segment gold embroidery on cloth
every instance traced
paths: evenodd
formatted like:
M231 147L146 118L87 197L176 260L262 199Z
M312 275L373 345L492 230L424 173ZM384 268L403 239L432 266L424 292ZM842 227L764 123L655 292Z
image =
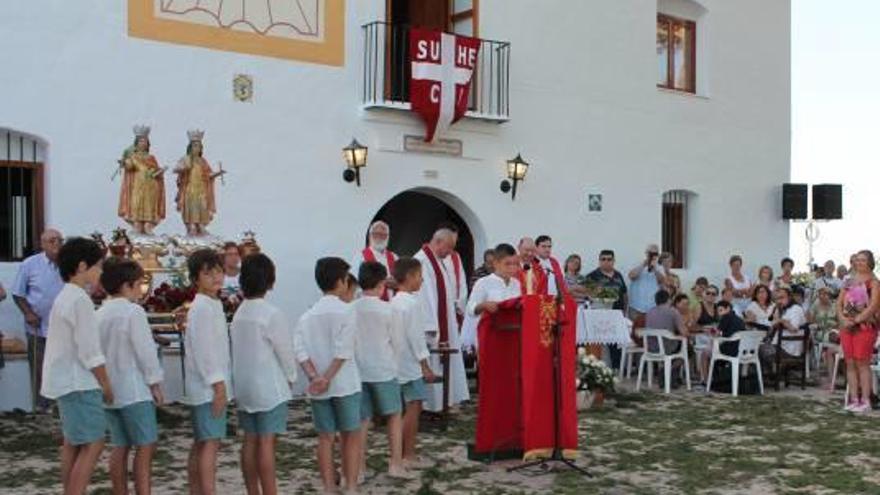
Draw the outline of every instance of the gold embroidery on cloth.
M553 327L557 318L557 307L554 300L542 300L540 306L539 330L540 342L544 347L550 347L554 340Z

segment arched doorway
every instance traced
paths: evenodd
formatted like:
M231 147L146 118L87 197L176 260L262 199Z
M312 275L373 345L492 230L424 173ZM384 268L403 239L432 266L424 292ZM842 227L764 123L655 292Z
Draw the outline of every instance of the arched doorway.
M430 193L418 190L407 190L393 197L382 206L371 221L382 220L389 224L391 231L389 248L399 255L411 255L417 252L425 242L429 240L438 226L445 222L453 223L458 229L459 235L457 250L462 258L462 263L470 280L474 266L474 253L475 247L474 234L466 221L449 203Z

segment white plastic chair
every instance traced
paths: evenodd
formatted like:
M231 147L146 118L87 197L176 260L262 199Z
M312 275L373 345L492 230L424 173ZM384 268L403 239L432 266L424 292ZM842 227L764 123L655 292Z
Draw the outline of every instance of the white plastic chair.
M630 341L627 345L622 347L621 352L619 375L621 379L630 377L633 358L634 355L641 354L645 352L644 346L639 346ZM635 331L637 336L641 336L641 328Z
M760 395L764 393L762 373L758 350L765 334L759 331L743 331L730 338L718 337L713 340L713 347L708 376L706 390L710 393L715 362L718 360L730 362L732 385L731 390L733 396L738 396L739 380L741 371L745 372L750 364L756 365ZM739 348L737 356L728 356L722 353L720 349L721 344L726 342L739 342Z
M830 391L833 392L835 388L839 367L840 362L843 358L842 350L840 346L841 345L829 344L827 346L835 349L833 369L831 378Z
M683 367L686 379L687 390L691 389L690 373L688 355L688 342L685 336L677 336L666 329L642 329L642 335L644 339L644 352L640 362L636 386L636 391L640 390L641 381L646 364L663 363L664 369L664 383L665 393L670 393L672 364L674 360L679 359L683 361ZM665 354L664 339L680 342L680 347L678 352L671 354ZM652 386L652 365L648 370L648 385ZM651 352L649 343L653 340L657 345L657 352Z

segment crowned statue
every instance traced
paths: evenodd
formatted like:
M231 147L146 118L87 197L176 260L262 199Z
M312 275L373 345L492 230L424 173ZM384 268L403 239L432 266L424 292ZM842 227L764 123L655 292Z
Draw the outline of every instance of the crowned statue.
M135 233L147 235L153 235L153 230L165 217L165 204L164 169L160 167L154 156L149 153L150 147L149 135L151 127L140 125L134 127L135 138L133 145L127 148L118 162L117 174L121 169L123 177L117 215L131 225Z
M203 236L207 234L206 226L211 222L216 211L214 188L214 182L218 177L222 179L225 173L222 169L222 163L218 172L214 172L207 161L203 157L203 143L204 131L198 130L191 130L187 132L189 141L186 152L186 156L180 159L174 171L177 175L177 185L176 206L181 215L189 236Z

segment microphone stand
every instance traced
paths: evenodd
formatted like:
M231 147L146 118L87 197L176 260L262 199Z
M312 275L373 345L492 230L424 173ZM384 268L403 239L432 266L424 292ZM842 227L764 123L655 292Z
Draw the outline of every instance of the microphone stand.
M554 422L554 444L550 457L522 463L507 470L509 472L514 472L537 466L543 471L535 474L545 474L553 471L551 464L560 464L580 473L589 478L594 477L585 469L580 467L574 461L564 457L561 445L561 427L559 417L562 411L560 388L562 382L561 371L561 348L562 326L561 321L563 314L564 300L560 282L551 270L547 268L548 276L553 275L557 291L555 302L557 309L557 315L552 327L554 335L554 342L552 364L553 362L553 382L554 408L553 412Z

